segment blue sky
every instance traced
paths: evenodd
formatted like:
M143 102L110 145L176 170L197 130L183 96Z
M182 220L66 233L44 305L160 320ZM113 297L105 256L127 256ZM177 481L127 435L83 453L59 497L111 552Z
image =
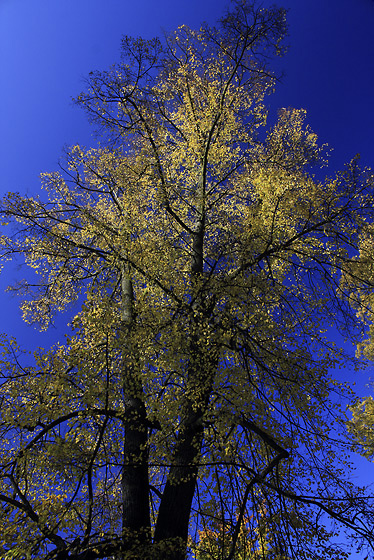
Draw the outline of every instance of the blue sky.
M35 194L40 189L39 173L56 170L63 146L79 143L88 146L94 143L91 129L83 113L73 105L71 98L84 89L84 78L91 70L103 70L119 60L121 37L125 34L149 38L184 23L195 28L204 20L213 23L221 15L226 4L225 0L136 0L30 0L0 0L0 196L8 191ZM274 121L277 108L290 106L307 109L308 122L323 142L327 142L333 149L328 172L332 174L359 152L365 165L374 164L374 0L285 0L278 3L288 9L289 35L287 42L290 48L288 54L276 63L276 67L285 73L276 93L268 99L270 123ZM50 340L63 339L63 332L58 329L45 336L22 324L17 300L2 292L5 287L23 273L13 266L0 276L1 309L0 330L17 337L22 346L48 345ZM367 372L359 374L348 371L339 373L339 377L351 382L357 377L359 394L368 394L365 385L374 371L372 366ZM374 466L362 461L357 477L363 481L373 479ZM271 5L272 1L263 0L263 6ZM61 319L57 327L65 322Z

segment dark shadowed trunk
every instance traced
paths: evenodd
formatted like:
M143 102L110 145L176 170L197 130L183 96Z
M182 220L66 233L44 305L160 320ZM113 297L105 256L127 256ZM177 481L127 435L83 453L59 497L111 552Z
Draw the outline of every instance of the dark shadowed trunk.
M186 551L190 516L192 503L196 487L200 455L204 434L204 424L203 419L208 403L217 362L216 351L205 344L204 323L204 305L199 293L199 284L203 271L204 211L202 207L201 217L197 224L193 241L193 246L191 267L192 301L193 318L190 323L190 332L189 365L187 373L187 380L179 432L173 456L173 464L170 469L160 505L154 538L156 544L171 538L175 545L165 557L169 560L184 560L186 556ZM203 184L199 188L203 191Z
M148 435L146 411L143 399L143 390L140 376L137 352L136 348L131 343L131 330L133 322L133 292L131 279L128 271L123 268L121 281L122 287L122 316L124 339L122 374L123 378L123 398L125 407L124 420L124 462L122 476L122 515L123 543L125 550L132 547L135 542L143 544L150 540L149 484L147 439Z

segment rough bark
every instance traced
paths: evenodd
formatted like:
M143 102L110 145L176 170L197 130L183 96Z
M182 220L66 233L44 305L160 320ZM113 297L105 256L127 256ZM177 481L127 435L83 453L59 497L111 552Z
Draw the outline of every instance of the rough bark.
M122 373L123 377L123 398L125 407L124 420L124 462L122 476L122 532L124 549L130 548L136 543L143 544L150 540L149 484L147 443L148 435L146 411L142 396L143 392L138 369L138 361L135 348L131 344L131 329L133 325L133 294L132 283L129 271L123 268L121 281L122 287L122 316L124 340Z

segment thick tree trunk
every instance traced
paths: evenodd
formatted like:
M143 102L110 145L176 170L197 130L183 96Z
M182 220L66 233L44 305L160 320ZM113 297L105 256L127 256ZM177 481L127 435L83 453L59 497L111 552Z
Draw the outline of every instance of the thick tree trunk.
M174 464L170 469L167 481L160 504L154 538L155 544L170 540L171 548L165 556L165 560L185 560L191 506L195 491L198 471L198 460L203 439L203 426L201 420L201 413L194 412L191 407L180 431L174 455Z
M216 352L206 339L204 304L199 295L199 286L203 268L204 213L202 209L201 216L196 225L196 232L194 237L191 267L193 299L193 314L191 318L190 343L189 353L190 361L186 377L186 391L183 401L180 427L167 480L160 503L154 535L155 555L162 560L185 560L190 514L196 487L201 449L204 435L203 419L208 403L217 362ZM149 527L148 476L148 468L145 450L147 442L146 413L143 402L139 396L141 389L140 385L133 394L131 387L123 387L126 396L125 455L126 466L123 473L123 527L132 531L138 531L145 527ZM124 318L129 324L132 320L129 303L132 299L131 285L123 282ZM130 375L131 383L137 379L136 375ZM203 189L200 185L202 198Z
M124 460L121 484L122 488L122 530L123 544L125 551L138 545L140 547L150 541L149 480L148 465L148 432L146 410L143 399L143 392L136 348L131 344L131 330L133 326L133 294L132 283L129 271L123 268L121 281L122 289L122 319L124 339L122 374L123 384L123 398L125 407L124 420Z
M122 477L123 535L125 546L135 538L142 543L149 541L150 537L149 485L148 468L147 435L146 413L144 404L139 397L124 395L126 409L124 425L125 432L124 441L124 463Z
M173 455L173 463L170 469L160 504L154 538L155 543L159 544L170 540L170 551L159 557L165 560L185 560L190 514L196 487L200 457L204 434L204 418L207 408L218 360L216 348L208 345L204 339L203 328L197 328L195 324L190 350L191 361L188 373L188 379L179 432ZM199 344L202 338L204 344Z

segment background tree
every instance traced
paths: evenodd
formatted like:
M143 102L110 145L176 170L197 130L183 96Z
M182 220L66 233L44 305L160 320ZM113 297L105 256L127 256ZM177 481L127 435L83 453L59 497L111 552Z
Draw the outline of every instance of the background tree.
M272 528L271 519L268 518L265 503L255 512L256 519L254 524L252 519L243 519L237 536L235 550L235 560L261 560L264 558L274 558L274 560L288 560L289 557L281 553L277 554L277 532L273 532ZM237 516L234 521L235 525L231 527L229 523L224 526L218 521L213 520L210 527L206 526L202 529L198 531L198 542L196 545L196 560L216 560L227 557L230 553L232 545L233 535L238 518Z
M369 460L373 460L374 452L374 402L372 396L362 398L357 398L349 408L351 415L351 419L346 423L351 440L353 444L353 449L361 454ZM373 319L373 294L370 286L364 285L359 288L356 292L356 297L358 301L355 305L357 309L357 314L360 319L366 320L369 324L365 338L358 343L357 355L373 361L374 354ZM368 266L370 267L373 251L373 226L369 223L362 229L359 250L360 263L354 262L353 265L356 270L360 269L360 272ZM355 288L354 282L351 281L351 276L346 274L344 281L345 285L349 287ZM371 381L370 385L372 388L373 384Z
M99 129L102 147L89 150L76 146L67 151L62 172L43 175L46 200L10 193L2 202L2 218L13 223L13 233L2 237L3 259L22 255L38 275L16 287L26 296L22 306L25 320L46 329L55 314L78 302L65 343L35 353L33 365L26 365L15 342L3 340L0 472L1 532L2 556L15 559L85 560L99 558L156 558L183 560L188 553L188 534L213 522L233 528L227 558L233 559L243 527L266 506L268 527L278 554L298 558L345 557L324 527L325 514L373 547L371 502L347 478L346 447L331 430L340 428L337 397L343 389L330 378L327 370L345 357L324 334L330 323L349 333L360 320L364 324L362 292L372 287L371 258L359 259L359 245L372 218L373 177L360 171L355 160L333 179L320 182L310 174L311 165L322 165L324 149L318 146L316 136L304 123L304 111L281 109L277 123L262 140L257 130L266 123L265 95L273 90L274 78L266 64L271 53L279 54L285 30L285 11L274 8L268 10L238 0L215 29L204 25L198 32L183 26L163 40L123 39L123 63L107 72L90 74L87 91L77 98Z
M374 454L374 405L373 398L371 396L361 399L359 399L349 408L352 413L352 419L347 423L349 431L353 437L356 449L364 455L367 459L372 459Z

